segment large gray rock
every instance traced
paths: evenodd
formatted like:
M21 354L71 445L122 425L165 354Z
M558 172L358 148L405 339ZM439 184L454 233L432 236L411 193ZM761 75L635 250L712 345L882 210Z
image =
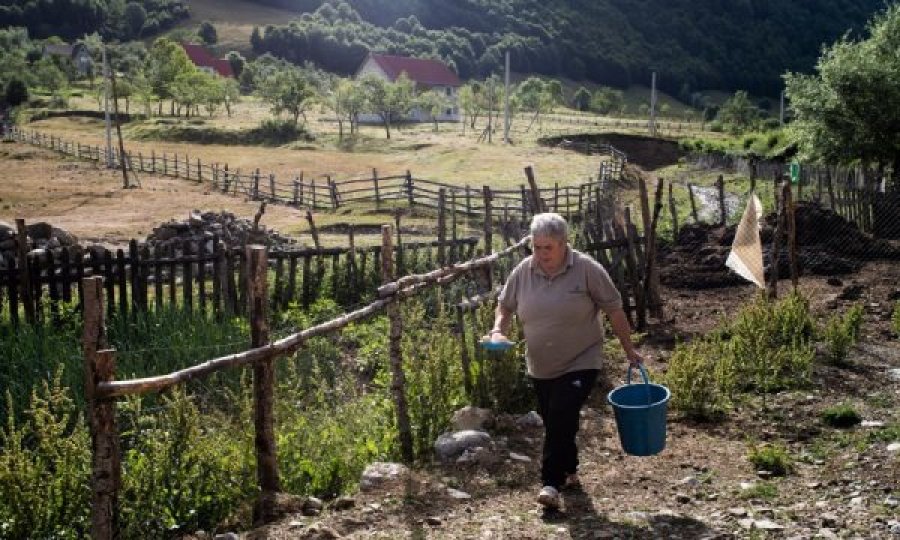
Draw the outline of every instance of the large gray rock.
M367 466L361 475L360 488L364 491L368 491L378 489L386 489L400 485L406 482L409 477L410 473L409 469L403 464L387 462L376 462Z
M493 421L493 413L488 409L480 408L472 406L466 406L456 411L450 421L454 431L475 430L483 430L489 423Z
M439 457L444 460L449 460L454 459L460 455L467 449L481 446L482 447L489 445L491 441L490 435L484 431L472 430L464 430L441 435L434 444L435 450Z
M78 240L76 236L62 229L55 227L51 228L51 238L57 239L60 245L66 247L73 246L78 244Z

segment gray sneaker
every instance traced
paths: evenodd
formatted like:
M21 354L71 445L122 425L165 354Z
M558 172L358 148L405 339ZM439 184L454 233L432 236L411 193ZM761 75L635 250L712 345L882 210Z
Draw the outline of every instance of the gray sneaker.
M558 509L560 505L560 498L559 491L555 488L551 486L544 486L539 493L537 500L539 504L549 509Z

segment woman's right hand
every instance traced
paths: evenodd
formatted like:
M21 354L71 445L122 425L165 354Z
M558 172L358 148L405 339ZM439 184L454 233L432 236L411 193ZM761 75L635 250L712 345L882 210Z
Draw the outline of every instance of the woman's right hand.
M498 331L492 331L482 337L482 342L491 342L489 341L498 342L506 342L510 341L502 332Z

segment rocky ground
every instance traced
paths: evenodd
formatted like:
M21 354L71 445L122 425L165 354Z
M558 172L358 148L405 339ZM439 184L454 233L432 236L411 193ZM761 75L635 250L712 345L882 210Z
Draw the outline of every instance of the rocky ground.
M323 503L313 500L300 502L278 522L248 532L223 534L220 538L274 539L291 538L604 539L848 538L871 539L900 538L900 342L889 330L890 305L900 297L900 266L889 262L869 262L844 282L822 277L803 277L801 285L817 315L824 317L860 301L865 307L864 336L846 369L817 365L811 384L802 390L746 398L721 423L697 424L670 414L667 449L658 456L643 458L627 456L621 450L603 391L597 390L584 412L579 440L581 449L581 487L565 492L562 512L544 513L536 503L542 429L515 417L502 417L485 426L492 439L479 450L445 461L437 458L392 482L376 482L348 498ZM729 316L756 293L751 286L736 286L706 291L667 289L667 319L656 326L642 345L653 369L663 371L675 341L708 331L718 321ZM781 478L756 470L747 459L749 444L770 442L785 444L794 460L793 470ZM862 415L863 423L847 430L824 425L820 413L828 406L848 402ZM622 380L624 366L614 365L611 370L612 381Z

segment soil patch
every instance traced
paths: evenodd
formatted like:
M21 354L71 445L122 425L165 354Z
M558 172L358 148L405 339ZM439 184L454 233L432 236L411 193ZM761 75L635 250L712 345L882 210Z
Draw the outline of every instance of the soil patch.
M679 159L685 155L676 141L646 136L611 133L601 134L579 134L551 137L539 139L538 143L545 146L564 146L582 153L589 152L584 143L591 144L609 144L626 154L629 162L634 163L646 170L654 170L678 163Z
M800 273L827 276L845 275L858 271L864 261L881 259L900 260L900 248L885 240L874 239L863 233L852 223L830 210L814 203L800 202L796 208L797 240ZM661 247L660 252L660 272L661 282L671 287L695 289L709 289L742 283L743 279L725 266L736 229L735 225L725 227L702 224L686 224L679 231L675 245ZM777 216L773 213L766 216L760 235L763 243L763 257L767 275L771 264L770 250ZM789 277L789 263L787 250L782 248L779 258L779 277ZM781 246L787 246L786 234Z

